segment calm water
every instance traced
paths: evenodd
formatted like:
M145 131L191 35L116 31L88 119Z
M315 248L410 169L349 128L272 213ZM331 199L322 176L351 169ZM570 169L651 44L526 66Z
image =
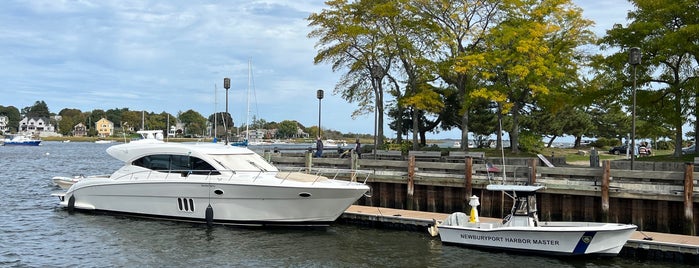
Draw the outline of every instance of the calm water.
M678 264L634 261L620 258L607 259L571 260L489 252L450 246L442 246L438 238L433 238L425 233L371 229L348 225L339 225L318 229L251 229L219 226L212 228L200 225L77 213L71 215L57 206L57 198L49 195L59 189L51 184L50 178L56 175L103 174L110 173L121 165L103 151L111 144L43 142L39 147L0 146L0 192L3 197L0 216L0 267L313 267L504 267L509 266L526 267L674 267Z

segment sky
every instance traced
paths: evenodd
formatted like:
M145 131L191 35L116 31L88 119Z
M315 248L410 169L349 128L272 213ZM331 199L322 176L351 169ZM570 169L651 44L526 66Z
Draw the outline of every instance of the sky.
M217 111L225 111L226 92L223 88L223 77L231 77L231 87L228 91L228 108L237 126L246 121L249 102L249 115L269 121L295 120L307 127L318 125L319 102L315 95L318 89L325 90L325 96L320 102L322 128L354 133L372 134L374 130L374 114L352 118L358 104L348 103L332 92L341 74L333 73L330 64L313 64L316 40L306 37L311 30L306 19L310 14L321 12L325 7L323 0L241 0L237 1L137 0L3 0L0 16L0 92L0 106L30 107L37 101L45 101L50 112L57 113L65 107L85 111L127 108L134 111L179 113L192 109L206 117ZM574 0L584 11L583 16L595 22L594 32L601 36L616 23L627 25L626 16L632 5L624 0ZM428 134L428 139L460 138L460 130ZM385 135L392 138L391 130L385 126Z

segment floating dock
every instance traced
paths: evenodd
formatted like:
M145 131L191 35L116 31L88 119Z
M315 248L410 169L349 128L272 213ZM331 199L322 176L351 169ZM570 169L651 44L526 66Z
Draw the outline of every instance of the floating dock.
M687 264L699 264L699 236L691 236L652 232L636 231L627 242L619 257L641 260L647 260L671 262ZM378 207L353 205L340 217L339 221L343 222L375 227L416 231L423 231L428 235L428 229L438 221L444 221L449 214L406 210ZM480 217L480 222L500 222L500 219Z

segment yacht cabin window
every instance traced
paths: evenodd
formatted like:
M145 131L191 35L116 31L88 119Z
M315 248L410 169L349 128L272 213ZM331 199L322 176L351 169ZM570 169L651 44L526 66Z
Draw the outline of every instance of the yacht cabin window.
M200 158L182 155L149 155L138 159L132 162L132 165L138 166L157 171L172 172L176 172L191 171L191 174L206 175L220 175L220 173L208 163Z

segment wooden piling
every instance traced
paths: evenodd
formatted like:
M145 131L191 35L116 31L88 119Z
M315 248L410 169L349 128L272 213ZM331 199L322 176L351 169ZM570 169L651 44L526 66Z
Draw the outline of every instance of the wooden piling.
M537 167L538 159L534 158L530 158L528 162L529 168L529 184L531 185L535 185L536 183L536 179Z
M305 154L305 162L306 172L309 173L311 172L312 164L312 152L308 151Z
M359 169L359 161L358 154L357 154L354 152L350 154L350 169L352 170L351 175L351 180L352 182L356 182L357 180L357 175L354 171Z
M611 160L604 160L602 167L603 173L602 171L601 194L601 220L604 222L609 222L609 200L610 176L610 172Z
M469 203L470 198L473 194L472 182L473 178L473 158L471 157L466 157L465 160L465 184L464 186L465 190L464 195L461 201L462 205L463 208L467 208L469 207L468 203Z
M694 222L693 207L693 177L694 163L688 163L685 165L684 178L684 215L685 219L684 228L684 234L689 235L696 236L696 230Z
M406 203L406 207L409 211L414 209L414 187L415 167L416 169L415 161L415 157L416 156L412 155L408 157L408 169L407 188Z

